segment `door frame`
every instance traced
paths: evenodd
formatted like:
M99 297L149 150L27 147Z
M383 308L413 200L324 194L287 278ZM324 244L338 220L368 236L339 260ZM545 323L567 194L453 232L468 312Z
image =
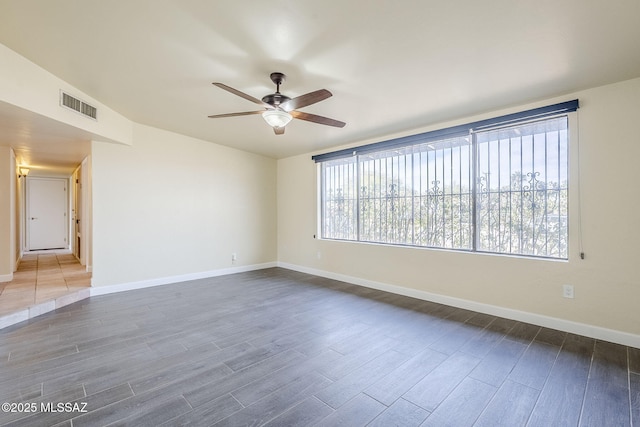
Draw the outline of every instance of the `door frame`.
M86 156L83 160L77 167L69 178L69 211L73 213L69 218L69 237L70 249L81 265L85 266L87 272L92 272L92 242L91 179L91 167L90 156ZM77 250L77 234L80 233L80 251ZM75 220L79 217L80 221L78 228Z
M64 224L65 230L64 229L65 241L65 248L69 249L69 212L69 178L49 177L36 177L26 176L25 201L25 222L26 226L25 231L25 247L28 252L32 250L30 243L31 231L31 222L29 218L31 214L30 199L30 183L35 181L54 180L63 182L65 186L65 197L66 199L64 204L65 210L64 214L65 218Z

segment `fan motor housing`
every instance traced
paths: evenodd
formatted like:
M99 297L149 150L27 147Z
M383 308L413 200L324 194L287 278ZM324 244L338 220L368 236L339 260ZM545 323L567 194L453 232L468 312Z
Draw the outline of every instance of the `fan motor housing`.
M273 94L267 95L262 98L262 101L275 107L276 107L281 104L290 100L291 98L288 97L279 93L275 93Z

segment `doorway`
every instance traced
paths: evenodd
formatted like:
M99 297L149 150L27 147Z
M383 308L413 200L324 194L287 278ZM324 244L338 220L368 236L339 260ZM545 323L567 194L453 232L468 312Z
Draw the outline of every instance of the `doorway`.
M26 234L27 250L60 249L69 247L67 225L68 212L67 180L55 178L44 178L28 177L26 185L26 209Z
M83 257L82 254L82 228L81 223L83 215L82 208L82 179L81 166L74 173L72 177L72 182L74 186L72 200L72 245L73 252L76 258L82 262Z

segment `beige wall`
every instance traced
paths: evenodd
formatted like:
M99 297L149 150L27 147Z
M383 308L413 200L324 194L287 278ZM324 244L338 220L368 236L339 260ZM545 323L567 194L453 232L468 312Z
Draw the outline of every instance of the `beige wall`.
M637 244L640 240L640 230L637 225L640 209L637 184L637 165L640 158L640 134L634 129L640 113L640 78L533 104L418 130L412 133L457 124L579 97L581 106L573 123L572 135L570 217L570 258L567 262L446 251L320 240L312 238L316 231L316 166L308 154L278 161L278 259L281 265L384 288L396 287L403 293L455 302L507 316L554 325L553 319L560 319L559 327L579 323L578 331L589 334L590 327L633 335L632 341L640 335L640 277L637 266ZM565 299L560 295L563 283L575 286L575 299ZM579 258L579 222L581 212L585 260ZM580 185L582 201L577 197Z
M276 160L270 159L142 125L134 125L133 146L94 142L92 148L93 238L93 286L122 284L265 263L276 262ZM237 261L232 264L231 253L237 253Z
M0 282L10 281L13 275L14 267L14 230L12 226L14 219L15 167L15 162L11 148L0 146Z
M87 156L81 163L82 197L82 213L84 220L81 224L81 231L84 244L81 256L82 260L88 271L92 271L93 265L92 246L92 238L93 234L92 219L93 206L92 199L92 183L91 160L91 156Z
M19 178L15 180L13 187L14 191L13 198L13 217L11 222L11 226L13 234L13 249L12 256L13 270L16 271L18 267L18 263L21 256L22 250L21 225L23 221L22 212L22 202L24 191L24 185L25 179ZM16 176L17 172L17 166L15 154L12 149L10 156L13 165L13 176Z

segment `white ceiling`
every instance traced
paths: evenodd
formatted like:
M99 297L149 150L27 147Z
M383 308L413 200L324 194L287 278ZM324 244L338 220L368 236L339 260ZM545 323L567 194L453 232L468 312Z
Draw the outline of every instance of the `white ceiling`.
M1 0L0 5L0 42L135 122L277 158L354 143L443 121L521 104L640 76L640 0L538 0L534 1L492 0L327 0L323 1L283 0ZM259 115L209 120L208 115L255 110L261 107L211 85L215 80L258 98L275 91L268 75L274 71L284 72L288 77L280 92L293 97L325 87L335 96L300 110L345 121L347 126L341 129L295 120L287 126L285 135L275 136ZM11 126L25 114L4 106L0 109L0 141L19 141L20 150L55 163L62 157L75 160L88 147L81 134L32 115L19 126ZM58 142L67 135L68 145Z

